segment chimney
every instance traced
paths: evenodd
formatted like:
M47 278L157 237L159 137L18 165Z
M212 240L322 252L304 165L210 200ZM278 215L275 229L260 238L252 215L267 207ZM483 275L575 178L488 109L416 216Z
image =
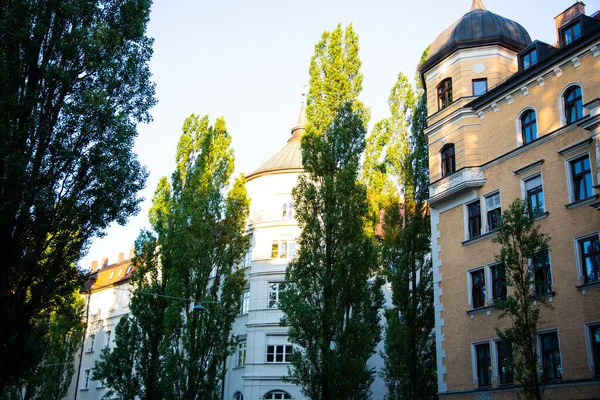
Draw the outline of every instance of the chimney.
M93 272L99 269L98 266L98 261L92 261L91 266L91 271Z
M104 257L106 258L102 258L102 268L106 268L108 265L108 258Z
M598 11L597 11L590 16L592 18L597 19L595 20L600 20L600 10Z
M557 38L557 42L560 42L560 38L559 29L566 24L571 20L577 16L581 14L585 15L585 4L581 1L577 1L576 3L555 17L556 32Z
M119 252L118 255L118 261L119 263L123 261L124 259L124 254L123 252Z
M131 259L135 257L135 248L133 247L131 247L129 251L129 259Z

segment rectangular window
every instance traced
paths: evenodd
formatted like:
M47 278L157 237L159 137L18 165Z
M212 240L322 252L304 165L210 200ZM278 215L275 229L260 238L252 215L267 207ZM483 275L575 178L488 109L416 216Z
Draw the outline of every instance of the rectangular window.
M290 358L292 353L292 345L267 345L267 363L286 363L290 362Z
M593 189L590 159L589 155L585 155L569 162L571 170L571 176L573 195L573 201L579 201L591 197L593 194Z
M477 96L485 94L487 91L487 78L482 78L484 79L476 79L472 80L472 82L473 96Z
M534 49L522 55L523 69L525 70L529 68L537 63L537 53L536 49Z
M581 26L579 22L577 22L563 29L563 36L564 44L567 45L571 43L575 40L581 37Z
M491 232L496 230L500 222L501 214L500 193L499 192L485 197L486 204L487 226L487 232Z
M476 358L477 374L478 387L483 387L491 385L491 376L492 378L491 363L490 350L489 343L485 343L483 344L475 345Z
M497 365L499 382L498 383L502 385L506 384L510 384L514 383L513 360L513 355L512 346L509 342L503 341L496 341L497 357Z
M590 339L591 343L590 344L592 356L592 359L595 376L598 377L600 376L600 325L590 326Z
M82 389L89 389L89 385L91 377L91 370L89 369L85 369L82 383Z
M289 240L276 240L272 241L272 245L271 258L292 258L295 256L296 246L296 242Z
M289 202L291 203L283 203L282 219L285 220L290 220L294 219L294 214L293 203Z
M285 284L283 283L270 283L269 285L268 308L278 308L279 302L280 293L285 289Z
M548 251L540 253L535 256L533 260L534 276L534 293L539 296L547 295L552 293L552 281L550 261L550 256Z
M561 378L562 374L562 369L559 344L557 332L551 332L539 335L541 347L541 355L544 375L547 380L556 380Z
M104 347L105 349L109 349L110 348L111 338L111 331L109 330L110 331L106 331L105 336L105 340Z
M530 212L535 216L539 215L545 212L545 208L543 188L541 174L536 176L528 179L524 181L527 202Z
M252 248L251 246L245 254L242 263L242 268L247 268L251 266L252 258Z
M91 336L90 334L88 341L88 345L87 352L92 352L94 351L95 335L96 334L92 334Z
M246 352L247 348L246 341L243 341L238 343L237 356L237 362L236 366L240 367L246 365Z
M468 219L469 235L469 239L472 239L481 235L481 219L480 202L479 200L473 203L472 203L467 206L468 210Z
M493 300L499 300L497 301L505 300L507 295L507 288L506 283L505 268L503 264L497 264L490 267L491 274L492 278L492 292Z
M472 307L473 309L480 308L485 306L486 291L485 278L485 273L483 268L478 270L470 272L471 278L471 293Z
M242 314L247 314L249 310L249 289L245 289L243 292L242 296L241 313Z
M594 236L578 240L579 245L580 259L583 279L583 283L591 283L600 281L600 236L594 234Z

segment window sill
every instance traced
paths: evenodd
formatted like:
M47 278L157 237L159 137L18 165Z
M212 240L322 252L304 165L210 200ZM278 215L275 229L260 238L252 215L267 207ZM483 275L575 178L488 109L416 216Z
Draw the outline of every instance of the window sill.
M549 212L546 211L535 215L534 217L534 221L536 221L544 219L548 217L549 213Z
M245 364L243 365L233 367L233 370L237 370L245 368L246 365Z
M568 209L570 209L578 207L582 205L590 203L596 200L600 197L600 195L596 194L587 198L577 201L567 204L564 206Z
M491 315L491 311L495 309L496 308L491 305L487 306L485 306L473 309L467 310L466 313L471 316L472 319L475 314L487 313L485 314L487 315Z
M594 282L587 283L579 285L576 286L576 288L583 292L581 293L584 294L586 293L584 292L588 289L600 288L600 281L596 281Z
M89 388L81 388L80 391L89 391Z
M552 302L554 295L555 297L556 292L554 291L552 291L552 292L541 295L535 295L534 298L534 305L537 304L538 299L539 301L546 300L546 299L550 302Z
M461 242L461 244L465 246L473 243L479 241L484 240L486 239L497 235L497 230L496 230L489 232L485 233L473 238Z

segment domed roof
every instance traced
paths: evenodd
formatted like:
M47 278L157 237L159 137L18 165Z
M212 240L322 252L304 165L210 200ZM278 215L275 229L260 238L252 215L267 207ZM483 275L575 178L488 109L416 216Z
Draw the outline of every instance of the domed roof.
M292 136L284 147L259 167L247 176L247 180L255 179L258 176L273 172L275 173L290 170L295 171L293 170L301 171L303 168L302 164L300 147L301 141L301 137L305 130L306 116L304 103L302 105L297 124L292 130Z
M427 62L426 64L430 65L457 49L497 43L516 51L519 51L531 43L531 39L528 33L521 25L516 22L488 11L485 7L482 0L473 0L471 10L437 36L431 45Z

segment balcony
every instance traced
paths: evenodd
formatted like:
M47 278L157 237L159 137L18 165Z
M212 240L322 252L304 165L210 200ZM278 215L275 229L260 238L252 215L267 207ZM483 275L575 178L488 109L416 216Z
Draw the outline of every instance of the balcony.
M252 213L249 219L251 224L255 225L259 224L278 223L296 223L293 215L293 209L291 213L289 211L285 213L280 209L263 209Z
M432 207L444 201L457 194L469 189L483 186L486 181L483 171L479 168L463 168L454 173L430 184L429 189L429 202Z

